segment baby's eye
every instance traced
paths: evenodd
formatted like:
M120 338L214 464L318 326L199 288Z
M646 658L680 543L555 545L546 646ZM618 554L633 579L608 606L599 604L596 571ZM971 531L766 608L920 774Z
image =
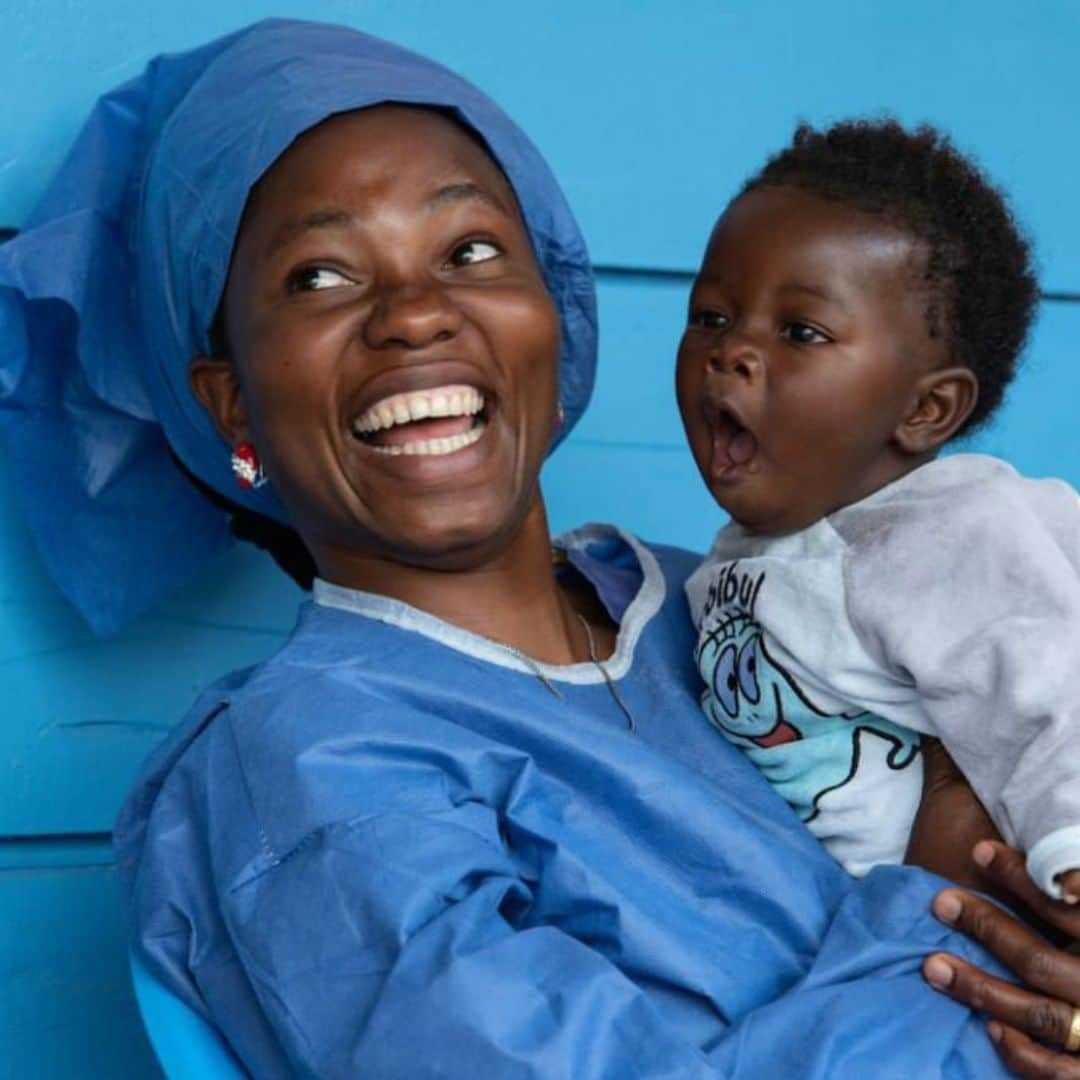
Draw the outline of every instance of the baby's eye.
M728 317L720 311L711 309L695 309L690 312L689 322L691 326L707 329L726 329L730 322Z
M825 333L806 323L793 321L784 325L781 332L782 337L795 344L808 345L827 343L832 340Z
M290 292L317 291L356 284L351 278L340 272L327 267L313 266L300 268L289 275L288 288Z
M456 246L450 256L449 263L454 266L466 266L488 261L499 257L502 253L502 249L493 242L481 240L471 240Z

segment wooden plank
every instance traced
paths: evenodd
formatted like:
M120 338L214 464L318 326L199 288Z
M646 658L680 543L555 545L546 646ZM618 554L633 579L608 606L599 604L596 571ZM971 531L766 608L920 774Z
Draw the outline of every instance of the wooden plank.
M689 285L677 279L645 280L599 275L600 359L596 389L590 408L569 441L581 439L615 445L628 444L680 449L685 445L674 394L675 356L685 322ZM1080 398L1080 369L1075 360L1075 344L1080 334L1080 303L1053 301L1041 304L1031 339L1002 409L987 430L957 448L1000 454L1033 475L1060 475L1080 489L1080 455L1073 404Z
M45 574L14 503L9 481L0 461L0 680L4 695L4 714L0 732L0 836L108 832L123 794L143 757L184 714L198 692L218 675L264 658L277 646L293 624L299 592L259 551L246 547L229 554L180 595L109 641L96 640Z
M0 873L46 869L107 868L113 865L112 843L110 834L11 836L0 837Z
M553 530L562 531L591 521L613 522L648 540L682 546L692 550L704 551L718 527L726 520L708 495L689 455L680 449L576 440L568 442L546 465L543 480Z
M960 146L976 152L1007 190L1038 240L1047 289L1080 291L1080 215L1071 214L1073 178L1080 173L1080 140L1073 138L1077 62L1080 57L1080 6L1070 0L1045 0L1032 7L1005 0L912 0L894 5L818 0L810 17L799 0L683 0L679 3L557 0L507 7L502 0L449 4L442 0L322 0L315 14L397 40L458 68L494 95L548 154L582 220L598 263L689 268L697 262L712 219L745 177L787 141L798 118L822 122L849 115L891 111L908 121L930 120L954 131ZM9 105L0 121L0 225L23 220L97 94L131 76L156 52L186 48L266 14L262 4L194 0L173 7L121 0L9 0L0 16L0 70ZM274 13L310 17L311 6L285 2Z
M1066 479L1080 491L1080 433L1076 418L1076 404L1080 399L1080 366L1077 362L1077 342L1080 338L1080 303L1047 302L1041 305L1040 317L1016 381L1009 390L1000 414L984 433L977 434L962 448L996 454L1010 460L1021 471L1032 476L1056 476Z
M3 1006L0 1010L0 1078L15 1080L70 1080L77 1077L98 1080L147 1080L161 1076L139 1019L128 976L126 933L115 876L111 868L88 866L75 869L58 868L0 872L0 984L3 988Z
M587 520L614 521L651 539L703 550L724 518L712 505L685 449L673 393L674 349L682 326L684 291L679 282L648 285L622 282L617 289L606 283L601 289L602 357L596 395L585 420L546 467L544 487L553 525L561 530ZM1080 337L1080 303L1043 303L1027 354L999 415L987 429L955 445L955 450L992 453L1007 458L1029 476L1061 476L1080 490L1080 458L1074 406L1080 395L1080 369L1074 361L1075 343ZM671 330L659 326L660 321L679 321Z
M44 576L0 470L0 672L5 694L5 718L0 730L0 836L108 831L122 796L142 758L179 719L201 688L220 674L268 656L291 627L300 593L255 549L238 550L208 569L204 578L112 641L96 641ZM675 350L684 319L686 285L677 281L644 282L620 280L601 280L602 355L596 395L587 418L549 465L544 479L553 522L561 529L589 520L612 520L652 538L703 549L722 517L711 505L685 450L672 387ZM1071 404L1080 396L1080 371L1073 361L1073 344L1080 335L1080 304L1045 303L1026 365L998 422L969 446L1005 455L1031 474L1060 474L1080 488L1080 463Z
M593 401L571 438L613 442L682 447L682 428L674 393L675 358L685 323L690 285L688 281L627 279L604 274L598 276L598 298L600 337L600 356Z

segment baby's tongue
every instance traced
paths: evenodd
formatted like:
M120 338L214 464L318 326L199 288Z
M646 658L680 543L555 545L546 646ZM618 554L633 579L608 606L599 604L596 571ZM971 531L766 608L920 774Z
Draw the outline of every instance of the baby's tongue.
M369 440L372 444L382 446L391 446L462 434L470 430L475 420L473 416L446 417L432 418L399 425L374 433Z
M733 436L728 447L728 454L733 464L745 464L753 458L757 450L756 438L748 431L743 429Z

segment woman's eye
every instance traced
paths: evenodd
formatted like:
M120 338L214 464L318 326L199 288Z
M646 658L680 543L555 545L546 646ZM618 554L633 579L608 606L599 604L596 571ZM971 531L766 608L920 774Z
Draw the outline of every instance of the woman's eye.
M705 329L725 329L729 324L729 318L720 311L709 309L699 309L691 311L689 325Z
M782 337L795 344L810 345L830 342L832 339L816 328L806 323L795 321L784 325L781 332Z
M313 291L352 285L354 281L343 273L326 267L303 267L289 275L288 286L290 292Z
M472 240L457 246L452 252L449 262L454 266L467 266L495 259L502 254L502 250L491 241Z

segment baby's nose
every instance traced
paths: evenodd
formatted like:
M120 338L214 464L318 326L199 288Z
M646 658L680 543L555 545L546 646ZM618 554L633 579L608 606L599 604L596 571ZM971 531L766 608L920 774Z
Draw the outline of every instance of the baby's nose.
M708 358L708 371L719 374L736 375L746 378L750 378L757 374L763 362L760 350L746 337L730 332L714 347Z

